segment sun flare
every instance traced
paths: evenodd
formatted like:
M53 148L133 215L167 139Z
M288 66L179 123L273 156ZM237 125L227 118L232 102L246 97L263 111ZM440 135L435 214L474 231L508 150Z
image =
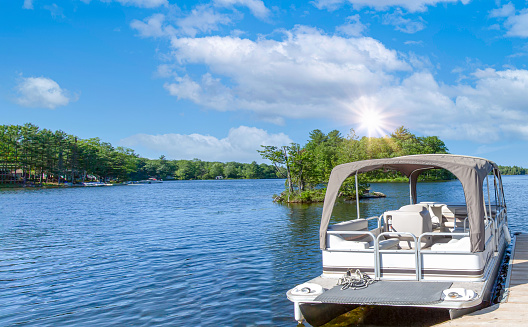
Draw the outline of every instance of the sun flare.
M378 112L374 110L364 110L360 115L360 128L367 131L369 137L378 136L382 136L386 134L385 131L387 127L382 115Z

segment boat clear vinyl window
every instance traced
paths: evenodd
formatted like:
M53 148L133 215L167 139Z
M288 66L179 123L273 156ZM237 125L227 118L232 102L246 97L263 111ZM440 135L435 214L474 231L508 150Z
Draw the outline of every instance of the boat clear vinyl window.
M425 202L432 201L441 203L466 204L463 187L460 181L451 174L449 172L449 177L453 179L438 181L430 181L419 179L417 186L417 202ZM425 178L427 172L431 176L443 176L446 171L442 169L432 169L432 170L422 173Z

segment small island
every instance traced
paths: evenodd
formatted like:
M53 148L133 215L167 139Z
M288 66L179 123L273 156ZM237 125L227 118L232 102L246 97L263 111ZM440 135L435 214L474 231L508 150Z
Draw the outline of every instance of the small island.
M436 136L416 136L402 125L389 135L381 137L358 137L353 129L347 137L343 137L337 129L326 134L319 130L315 130L310 133L308 142L304 146L294 143L287 146L278 147L274 146L263 146L259 152L263 158L270 160L276 168L278 175L285 179L285 190L280 194L273 194L273 201L280 203L315 203L324 201L326 185L333 167L345 163L362 160L386 158L419 154L449 154L448 149L443 141ZM370 183L381 182L403 182L408 183L408 178L397 172L389 171L375 171L359 175L358 188L360 198L377 198L387 196L374 190L370 191ZM419 181L439 181L456 179L454 175L443 169L427 171L420 175ZM339 199L355 201L356 197L356 187L353 178L349 178L342 186L339 195ZM519 167L507 167L501 166L500 169L506 173L524 174L527 170Z

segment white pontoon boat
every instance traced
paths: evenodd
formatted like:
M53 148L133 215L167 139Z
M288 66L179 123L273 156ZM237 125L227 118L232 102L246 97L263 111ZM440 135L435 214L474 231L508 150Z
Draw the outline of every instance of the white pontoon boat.
M305 319L313 325L321 325L356 306L363 305L403 306L435 308L448 310L452 318L477 310L490 301L491 292L510 236L507 224L506 206L500 173L496 164L485 159L465 156L432 154L360 161L336 166L331 173L326 193L320 229L320 247L322 251L323 271L321 275L288 291L286 296L294 303L295 319L300 322ZM357 195L357 175L378 169L399 171L409 178L410 194L410 204L386 211L375 217L360 218L359 203L357 198L357 219L328 226L341 184L349 177L355 178ZM430 202L417 202L417 182L419 174L430 169L447 169L461 182L465 198L465 204Z

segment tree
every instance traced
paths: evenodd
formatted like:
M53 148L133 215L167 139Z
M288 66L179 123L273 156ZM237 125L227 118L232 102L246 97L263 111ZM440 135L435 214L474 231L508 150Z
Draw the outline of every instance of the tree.
M277 173L287 180L288 189L290 193L293 193L293 187L291 169L291 159L289 155L290 146L283 146L279 148L275 146L268 146L260 145L265 150L257 150L265 160L266 159L270 160L277 170ZM286 169L284 171L280 168L284 165Z

